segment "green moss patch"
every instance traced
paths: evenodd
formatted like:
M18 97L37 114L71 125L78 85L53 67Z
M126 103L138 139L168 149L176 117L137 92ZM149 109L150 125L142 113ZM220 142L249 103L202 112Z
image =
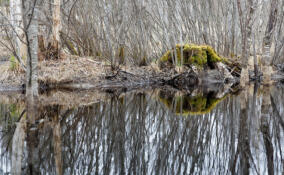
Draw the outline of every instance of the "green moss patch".
M15 71L19 69L19 64L16 59L15 56L12 55L9 60L10 62L10 64L9 69L13 71Z
M181 45L177 44L175 48L167 51L159 60L158 62L161 64L169 62L170 63L174 65L188 65L188 66L192 65L192 64L197 66L202 67L206 66L213 67L215 62L226 62L228 61L224 58L220 57L211 46L203 45L199 45L189 44Z

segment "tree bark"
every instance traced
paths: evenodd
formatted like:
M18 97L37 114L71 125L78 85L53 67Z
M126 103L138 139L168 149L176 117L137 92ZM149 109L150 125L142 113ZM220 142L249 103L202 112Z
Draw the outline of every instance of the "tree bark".
M24 19L24 23L25 31L27 39L27 46L28 56L27 61L26 80L26 96L29 97L37 97L38 95L38 74L37 70L38 62L38 9L37 4L38 6L38 0L28 0L30 1L25 1L24 8L25 12Z
M242 63L243 69L242 69L240 81L241 81L241 86L243 86L247 83L249 82L248 64L248 60L251 54L251 50L250 48L252 41L251 34L252 32L253 18L256 6L256 2L253 0L246 0L248 1L248 5L246 13L246 15L243 14L243 10L242 9L240 0L237 0L237 4L238 8L240 23L242 38Z
M61 27L60 10L60 0L54 0L53 17L53 40L52 42L55 53L56 58L54 59L58 59L60 55L59 53L60 51L60 33Z
M263 55L262 59L263 69L263 77L264 75L263 82L266 84L271 84L271 76L272 72L271 61L272 61L270 53L271 46L273 35L274 30L276 25L277 17L277 10L278 0L271 0L270 14L266 28L265 35L263 39L263 51L262 49Z
M15 49L17 56L20 60L18 61L24 62L27 57L26 46L24 42L25 42L25 35L23 30L22 30L24 26L23 25L22 5L22 4L21 0L10 0L10 22L12 26L12 31L13 35L12 39L15 44ZM23 62L22 64L24 64Z

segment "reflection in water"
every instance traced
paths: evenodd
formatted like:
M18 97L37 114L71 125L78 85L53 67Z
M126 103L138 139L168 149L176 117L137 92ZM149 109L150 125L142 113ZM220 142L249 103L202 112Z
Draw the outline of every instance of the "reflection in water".
M22 161L23 149L25 136L26 122L26 117L22 115L20 116L20 120L16 125L16 127L12 141L12 167L11 172L12 170L12 174L21 174ZM24 113L25 112L21 113L24 114Z
M10 172L16 174L148 174L262 174L278 174L283 172L284 126L284 89L274 87L269 89L259 88L255 86L243 91L239 96L211 92L193 93L189 94L160 91L156 93L143 93L139 92L126 94L122 97L113 96L104 102L98 102L88 106L68 107L59 105L39 106L26 109L20 105L0 104L1 154L0 174ZM183 117L179 114L188 115L188 117Z
M191 115L199 115L208 113L213 109L215 108L217 104L227 97L228 94L220 94L219 92L209 91L204 91L196 93L186 94L188 93L173 93L169 91L165 91L160 90L158 94L159 100L166 105L166 107L173 111L174 111L175 114L186 116Z

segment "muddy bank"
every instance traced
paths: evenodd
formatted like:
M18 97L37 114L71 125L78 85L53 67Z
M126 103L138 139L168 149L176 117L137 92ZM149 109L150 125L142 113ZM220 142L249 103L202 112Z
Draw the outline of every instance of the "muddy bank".
M111 67L103 62L86 58L74 59L70 58L70 59L55 61L41 62L39 66L39 81L41 89L63 88L74 89L93 89L116 88L136 88L148 86L154 86L171 85L175 87L188 86L194 86L209 83L225 83L225 77L221 75L221 73L217 71L211 71L200 74L190 71L185 71L181 73L174 70L162 71L151 65L142 67L128 66L121 66L115 70L111 70ZM13 71L9 70L9 63L7 62L4 64L0 65L1 69L0 80L0 90L10 89L18 90L24 88L25 80L25 75L23 71Z
M110 65L106 62L90 58L86 58L70 56L71 57L61 60L40 61L38 68L38 78L42 88L72 88L70 87L79 88L89 88L110 87L135 86L141 84L151 84L158 75L151 66L142 67L138 67L122 66L118 67L114 70L112 70ZM19 69L15 70L11 70L10 62L6 61L0 65L0 87L9 89L20 88L25 84L25 74L23 70Z
M185 88L191 86L197 86L210 83L238 83L240 72L240 66L231 62L227 59L221 57L209 46L189 44L177 45L176 48L168 51L161 57L147 66L121 65L115 66L111 66L109 62L89 57L80 57L64 54L61 59L40 59L38 67L38 79L41 90L57 88L79 89L106 88L136 88L148 86L158 86L169 85L178 88ZM13 62L7 61L0 65L0 85L14 87L25 89L25 74L23 70Z
M206 55L207 51L205 49L203 56L204 65L199 65L194 63L190 64L188 63L181 66L177 66L173 65L169 52L168 52L155 63L145 66L140 67L131 65L131 66L120 65L114 68L107 62L92 58L69 56L64 59L56 60L40 61L38 68L38 77L41 91L52 89L103 89L122 88L129 89L163 86L167 85L179 89L189 89L193 86L206 86L212 84L228 84L231 86L239 83L239 76L240 68L238 63L231 62L227 59L222 59L216 56L208 57L215 54L210 54ZM11 70L11 63L7 61L2 62L0 65L0 91L10 91L25 90L25 72L19 68ZM282 67L278 68L273 76L273 80L280 82L284 80L284 73ZM183 55L189 55L190 50L186 50ZM187 61L191 59L193 57L189 57ZM158 67L163 64L163 67ZM253 80L253 75L251 77Z

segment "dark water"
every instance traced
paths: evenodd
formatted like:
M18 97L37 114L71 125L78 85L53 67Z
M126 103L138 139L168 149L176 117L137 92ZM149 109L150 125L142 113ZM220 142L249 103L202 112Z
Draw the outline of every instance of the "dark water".
M284 170L284 132L284 89L275 87L269 88L256 88L252 87L240 93L231 94L197 89L189 93L159 90L143 92L134 92L119 96L111 95L107 98L100 101L76 107L70 107L58 104L39 106L35 109L27 108L26 104L1 102L0 109L1 149L0 174L136 174L266 174L282 174Z

